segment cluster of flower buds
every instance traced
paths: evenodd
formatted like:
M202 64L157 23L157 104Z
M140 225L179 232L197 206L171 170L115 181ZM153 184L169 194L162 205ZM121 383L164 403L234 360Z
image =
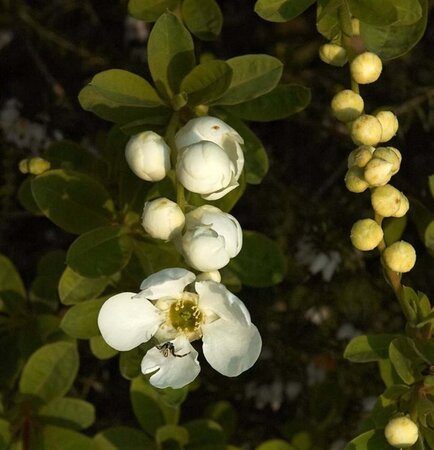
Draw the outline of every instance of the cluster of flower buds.
M236 218L214 206L206 204L197 208L179 204L165 197L154 199L145 203L142 219L143 228L150 237L173 242L188 266L200 273L196 274L182 268L169 268L153 274L142 282L140 293L121 293L108 299L99 312L98 323L102 336L109 345L120 351L129 350L153 338L159 343L142 358L142 373L152 373L150 380L153 386L179 388L192 381L200 371L196 350L189 343L202 338L205 358L219 372L228 376L236 376L253 365L261 351L261 339L257 328L251 323L249 314L242 301L230 293L221 282L220 270L241 251L242 243L242 229ZM236 188L244 166L243 139L234 129L218 118L207 116L191 119L179 130L171 141L172 148L157 133L146 131L131 137L125 149L126 159L132 171L143 180L154 182L163 180L173 168L173 177L182 188L199 195L205 200L217 200ZM170 164L175 160L175 168Z
M383 242L383 231L381 227L382 217L403 217L409 209L409 201L404 194L388 183L399 170L402 158L399 150L391 146L377 146L390 140L397 134L398 126L398 119L392 111L381 111L373 115L364 113L365 106L363 98L356 92L346 89L337 93L332 100L331 108L335 117L346 124L350 132L352 140L358 147L349 154L348 161L348 168L345 178L346 187L352 192L359 193L366 191L369 187L371 191L371 201L377 220L365 219L357 221L351 229L351 241L356 248L363 251L373 250ZM382 69L382 61L376 54L369 52L364 52L353 59L350 64L350 70L353 81L358 84L367 84L375 82L380 76ZM414 248L403 240L390 245L382 253L383 261L390 270L401 273L410 271L416 262L416 254ZM322 60L335 65L344 65L332 62L338 60L343 62L346 57L345 49L334 44L325 44L320 51L320 56ZM324 55L329 55L328 60Z

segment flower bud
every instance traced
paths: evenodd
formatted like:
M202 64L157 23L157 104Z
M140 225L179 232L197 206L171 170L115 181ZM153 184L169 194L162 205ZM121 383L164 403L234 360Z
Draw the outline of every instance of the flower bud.
M360 34L360 23L359 19L356 18L352 18L351 20L352 30L353 36L359 36Z
M395 272L402 273L408 272L412 269L415 264L416 260L416 253L414 247L410 244L404 241L399 241L394 243L388 247L384 250L382 256L385 263L387 267L391 270Z
M214 270L216 271L204 272L201 273L196 276L196 281L213 281L219 283L221 282L221 276L219 270Z
M382 69L382 63L380 58L376 54L369 52L364 52L356 57L351 63L350 68L351 73L353 80L359 84L368 84L376 81L379 77L381 73Z
M192 211L186 215L186 230L181 239L180 244L181 250L188 264L200 271L205 272L209 272L217 270L228 264L229 260L238 254L242 246L242 230L237 220L231 215L223 212L217 208L210 205L204 205Z
M386 142L390 140L396 133L398 129L399 125L398 120L395 114L390 111L380 111L374 116L379 120L382 127L382 134L380 142Z
M19 169L21 173L25 174L29 173L33 175L39 175L49 170L51 166L50 162L40 157L35 157L30 159L24 159L19 162Z
M399 208L392 216L395 217L402 217L408 212L409 208L409 202L407 197L401 192L401 200Z
M383 231L381 227L378 223L371 219L363 219L355 222L351 230L351 234L350 236L353 246L362 251L366 251L373 250L380 243L383 238Z
M371 200L372 206L375 212L381 216L385 217L389 217L393 216L400 210L403 194L393 186L388 184L376 188L372 191Z
M402 449L410 447L416 443L418 439L418 428L416 424L407 416L399 417L390 420L386 426L384 431L385 437L388 443L393 447Z
M325 44L320 47L319 52L320 59L324 62L331 65L340 67L346 64L348 60L346 52L344 48L338 45L334 44Z
M401 160L402 158L399 151L392 147L378 147L374 152L373 157L382 159L392 164L392 175L398 172L400 167Z
M145 203L142 219L142 224L146 232L153 238L165 240L169 240L181 232L185 222L185 217L179 206L174 202L166 198L159 198Z
M360 193L365 191L369 186L369 185L364 178L363 171L360 167L354 166L350 167L346 174L345 179L345 183L348 190L355 193Z
M170 169L170 149L161 136L152 131L145 131L131 137L126 146L125 150L125 154L127 162L132 171L140 178L147 181L158 181L162 180Z
M357 118L353 123L351 127L351 137L354 143L358 145L377 145L381 138L382 132L382 128L380 123L378 119L374 116L365 114Z
M351 90L347 89L341 91L334 96L331 103L331 107L334 114L337 119L344 122L349 122L354 120L359 117L362 112L364 108L364 102L361 96L357 94Z
M383 186L389 182L393 174L393 164L390 163L382 159L374 157L369 161L365 167L364 171L364 175L365 179L369 184L371 186Z
M355 166L363 169L366 165L372 158L373 153L375 149L373 146L363 145L356 149L351 152L348 157L348 168Z

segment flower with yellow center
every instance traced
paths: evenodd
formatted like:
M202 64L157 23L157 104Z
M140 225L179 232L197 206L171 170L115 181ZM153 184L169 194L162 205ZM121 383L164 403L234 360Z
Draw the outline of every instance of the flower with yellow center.
M260 335L255 325L251 323L250 316L243 302L227 290L225 286L213 281L195 281L194 286L195 292L184 290L197 279L193 272L180 268L163 269L145 279L141 285L142 291L138 294L127 292L115 295L106 301L99 312L98 325L104 340L112 347L121 351L130 350L154 337L161 344L149 349L141 363L141 369L144 374L152 373L150 383L159 388L171 387L179 388L193 381L200 371L197 352L189 342L202 339L204 356L213 368L222 374L231 377L237 376L252 366L258 358L262 344Z

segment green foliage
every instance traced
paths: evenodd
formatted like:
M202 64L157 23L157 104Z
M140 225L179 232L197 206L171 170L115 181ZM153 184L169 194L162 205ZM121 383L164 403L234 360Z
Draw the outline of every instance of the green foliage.
M114 427L103 431L97 434L94 439L98 450L127 450L146 449L153 450L156 448L154 442L144 433L134 428L121 426L119 427Z
M212 41L218 38L222 28L223 22L223 17L220 8L215 0L184 0L182 4L182 17L191 33L200 39L206 41Z
M354 439L346 446L344 450L390 450L391 446L387 442L384 436L384 430L371 430L360 435Z
M26 294L23 282L15 267L9 259L3 255L0 254L0 292L12 292L16 294L21 297L25 297Z
M143 20L149 22L153 22L157 20L167 9L171 10L175 9L180 0L149 0L145 1L141 0L130 0L128 4L128 11L130 15L138 19Z
M370 362L388 358L388 352L390 344L396 336L394 335L365 335L353 338L346 348L344 354L345 358L353 362Z
M59 448L63 450L96 450L93 440L90 438L74 431L63 428L51 426L47 426L43 428L39 441L38 439L37 449L48 450Z
M278 439L273 439L265 442L260 445L255 449L257 450L294 450L294 447L285 441Z
M79 430L87 428L93 424L95 420L95 407L90 403L80 399L65 397L61 398L58 398L43 406L41 408L38 413L41 418L48 424Z
M315 3L315 0L257 0L255 7L255 12L264 19L274 22L284 22L293 19L304 12L309 7Z

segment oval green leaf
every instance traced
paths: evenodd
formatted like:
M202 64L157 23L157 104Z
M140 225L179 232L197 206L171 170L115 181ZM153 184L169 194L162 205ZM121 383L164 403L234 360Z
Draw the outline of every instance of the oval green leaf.
M344 352L344 358L345 358L353 362L368 362L377 361L388 358L389 347L392 340L397 336L392 334L388 335L368 335L358 336L352 339L347 346Z
M317 0L257 0L254 10L257 14L264 19L273 22L285 22L293 19L304 12L309 7Z
M20 276L12 262L4 255L0 254L0 291L10 291L15 293L24 298L26 295L26 291L22 280Z
M394 0L347 0L352 14L352 15L357 18L362 22L377 26L382 26L394 24L398 19L398 12L394 5Z
M156 448L154 442L144 433L134 428L120 426L107 429L97 434L94 438L98 450L136 450L140 449L153 450Z
M76 398L70 398L69 397L56 399L44 406L38 411L38 416L42 418L45 423L52 425L79 430L87 428L93 424L95 420L95 409L92 404L83 400Z
M390 450L391 448L390 443L389 445L384 436L384 430L371 430L360 435L354 439L346 446L344 450Z
M130 0L128 4L128 13L132 16L140 20L148 22L153 22L157 20L160 16L168 10L174 10L179 2L179 0Z
M92 439L82 434L75 431L53 426L47 426L42 429L41 435L42 445L37 449L46 450L53 450L57 449L66 450L96 450L96 447Z
M184 0L182 4L182 16L184 21L190 32L200 39L206 41L211 41L216 39L219 35L221 31L223 23L223 16L219 6L215 0Z

